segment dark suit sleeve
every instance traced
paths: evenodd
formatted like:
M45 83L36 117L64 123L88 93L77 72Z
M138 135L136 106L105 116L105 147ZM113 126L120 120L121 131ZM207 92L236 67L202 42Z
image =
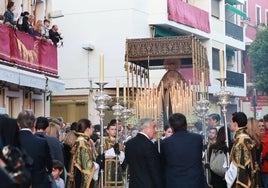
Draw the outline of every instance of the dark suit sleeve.
M154 183L155 188L162 188L163 186L162 177L163 177L161 173L160 160L160 156L156 148L153 143L150 143L145 150L146 154L146 158L148 166L149 172L150 170L151 177Z
M45 143L46 159L46 167L49 174L52 172L53 163L52 160L49 147L47 141Z

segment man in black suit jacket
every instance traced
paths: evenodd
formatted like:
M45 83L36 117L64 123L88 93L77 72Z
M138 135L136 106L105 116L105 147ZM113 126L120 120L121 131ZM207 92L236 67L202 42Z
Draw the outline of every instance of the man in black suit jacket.
M187 124L186 117L182 114L176 113L171 115L169 119L169 123L174 132L173 135L163 140L161 144L161 157L163 165L165 176L164 174L165 182L165 188L173 188L177 187L184 188L205 188L205 182L203 169L202 162L202 138L200 134L191 133L187 131Z
M126 142L126 146L125 151L127 163L129 166L130 177L129 188L163 188L161 171L160 164L160 157L158 152L156 148L151 140L154 136L156 131L156 122L152 119L146 118L140 120L140 131L137 136L133 138Z
M63 163L64 165L63 149L63 145L62 145L57 137L53 137L48 135L46 135L46 130L49 125L49 122L47 118L45 117L41 117L41 116L37 118L35 124L35 131L36 129L35 135L42 138L46 139L49 147L50 148L50 152L52 160L57 160Z
M28 110L23 110L25 111L20 112L17 118L17 121L19 128L20 126L19 139L21 149L27 153L33 160L33 164L31 168L32 182L32 188L51 188L51 182L49 178L48 174L51 174L52 170L52 165L53 165L50 153L49 147L46 140L33 135L35 117L32 111Z

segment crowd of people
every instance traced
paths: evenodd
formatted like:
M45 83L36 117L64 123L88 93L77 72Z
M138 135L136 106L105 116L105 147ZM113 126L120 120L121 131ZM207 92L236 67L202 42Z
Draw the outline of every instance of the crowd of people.
M51 25L50 20L46 19L42 20L37 20L35 23L35 19L33 15L32 15L27 11L22 12L19 17L20 18L15 18L14 15L15 6L14 2L10 1L9 1L7 5L7 9L4 13L4 14L0 16L1 24L6 24L11 26L14 28L24 32L30 35L56 46L62 46L63 44L63 38L61 34L58 30L58 26L53 24L51 28Z
M22 110L16 119L4 115L0 115L0 173L1 187L40 188L74 188L78 187L97 188L101 183L106 187L123 187L136 188L140 187L153 188L172 188L176 187L189 188L205 188L210 187L217 188L246 187L250 188L267 187L268 159L268 114L262 119L249 118L242 112L236 112L232 114L226 136L226 127L220 125L220 117L217 113L209 115L207 122L207 142L204 147L204 135L188 131L186 117L180 113L174 113L169 118L169 125L165 126L162 138L156 139L157 126L155 120L150 118L143 118L131 129L125 129L120 120L112 119L105 128L103 142L100 141L101 125L92 125L91 121L85 118L69 125L65 124L62 118L35 117L31 110ZM206 155L208 160L204 160Z

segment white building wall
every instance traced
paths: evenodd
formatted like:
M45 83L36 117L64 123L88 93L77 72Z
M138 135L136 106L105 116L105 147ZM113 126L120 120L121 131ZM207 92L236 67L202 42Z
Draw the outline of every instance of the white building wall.
M141 1L125 1L121 0L115 1L75 1L67 0L63 2L53 1L53 10L62 10L64 17L55 19L52 20L53 24L57 24L64 37L64 47L58 49L59 65L59 74L66 84L66 88L82 88L89 87L89 81L98 82L99 80L99 57L100 53L104 53L105 70L104 80L109 84L105 87L114 87L116 78L119 78L122 84L126 82L126 75L124 68L125 42L127 38L133 38L150 37L150 29L147 23L147 18L148 14L146 4ZM86 51L82 48L83 44L90 44L94 46L94 51ZM97 87L93 83L93 87Z

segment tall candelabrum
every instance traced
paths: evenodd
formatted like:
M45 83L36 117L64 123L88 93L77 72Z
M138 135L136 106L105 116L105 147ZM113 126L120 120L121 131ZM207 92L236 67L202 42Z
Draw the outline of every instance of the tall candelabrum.
M135 110L133 109L129 109L127 108L127 104L128 103L124 102L124 106L121 112L121 119L123 119L124 123L124 137L125 141L127 140L128 136L128 119L135 115ZM124 181L125 185L127 185L128 177L128 170L126 170L125 173L124 177Z
M104 86L108 83L98 82L100 83L96 83L99 87L99 91L95 97L94 95L94 100L96 104L96 110L100 111L99 112L100 122L100 155L103 156L104 150L103 145L104 147L104 138L103 134L104 124L104 118L105 114L104 110L108 109L110 107L106 105L108 104L107 103L111 98L110 96L104 93ZM100 172L100 188L103 188L104 184L104 171L103 167L101 167ZM102 160L104 159L101 157ZM102 163L104 162L103 160L102 162Z
M122 114L122 111L124 107L120 105L119 101L119 97L116 97L116 103L112 108L113 112L114 111L113 115L115 116L116 122L116 144L120 143L119 142L119 138L118 127L120 118ZM115 168L115 188L117 188L118 184L117 185L118 179L118 157L116 157Z
M127 108L127 104L125 103L123 108L121 112L121 119L123 119L124 123L124 138L126 139L128 136L128 119L134 115L135 115L135 110L133 109L129 109Z
M230 103L231 104L230 98L233 94L232 92L228 91L226 91L226 78L219 78L220 84L221 87L219 92L215 93L214 95L218 97L219 101L216 103L221 106L221 110L223 114L224 120L225 134L225 138L226 146L228 149L229 151L229 141L228 130L226 114L227 114L227 107ZM229 168L230 161L229 156L229 152L227 152L227 168Z
M209 110L210 103L205 97L206 92L201 92L200 95L200 100L196 102L196 107L195 111L198 117L200 117L200 118L202 122L202 127L203 141L203 145L205 165L206 180L209 185L209 173L208 162L207 147L208 141L207 136L206 121L206 117Z

